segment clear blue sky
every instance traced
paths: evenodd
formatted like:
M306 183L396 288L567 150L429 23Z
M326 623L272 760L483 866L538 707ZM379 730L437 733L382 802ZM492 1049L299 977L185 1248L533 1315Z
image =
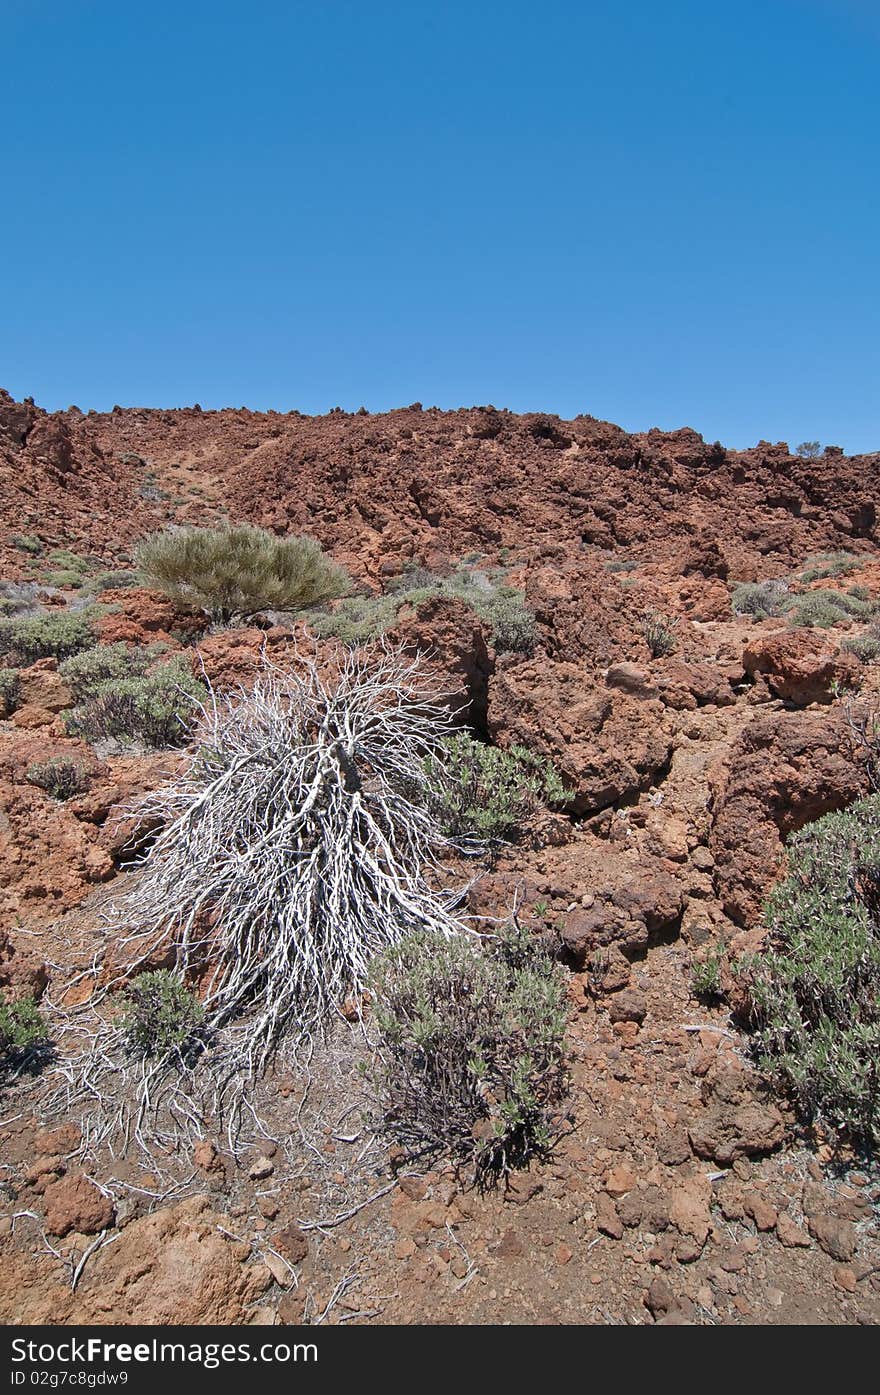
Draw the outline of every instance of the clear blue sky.
M303 409L482 404L606 417L630 429L689 425L732 446L810 438L856 450L880 449L880 294L880 4L870 0L256 0L0 0L2 175L0 202L0 385L48 406L187 405Z

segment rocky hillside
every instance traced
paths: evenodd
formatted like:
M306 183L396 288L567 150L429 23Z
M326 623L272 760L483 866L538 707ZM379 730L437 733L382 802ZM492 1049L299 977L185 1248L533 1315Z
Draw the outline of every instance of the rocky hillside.
M131 576L133 544L163 525L251 521L278 533L310 533L350 572L363 599L392 596L411 579L467 574L518 591L535 624L528 646L507 648L463 597L439 589L393 608L388 632L422 654L480 739L549 757L565 782L565 800L476 870L468 910L490 922L517 906L524 923L551 942L568 969L575 1129L551 1161L514 1177L507 1193L481 1196L441 1169L395 1181L387 1151L345 1119L358 1104L354 1050L335 1043L315 1065L315 1098L290 1126L301 1085L283 1076L263 1101L268 1132L234 1155L219 1127L160 1164L136 1151L121 1164L80 1111L66 1115L42 1081L17 1080L0 1141L4 1164L0 1319L7 1321L424 1321L704 1322L875 1322L880 1316L879 1177L860 1156L834 1160L828 1137L804 1134L791 1108L750 1066L746 1016L729 964L763 943L765 897L786 866L785 840L796 830L857 800L870 786L846 714L880 706L880 665L850 646L873 626L880 593L880 456L799 458L783 442L734 453L690 430L629 434L606 422L476 408L449 413L415 405L382 415L131 409L49 414L0 393L0 556L6 606L52 616L86 615L101 643L161 650L221 687L252 681L263 651L283 665L308 635L309 618L263 614L247 627L210 629ZM115 952L103 912L122 881L127 800L167 779L180 755L75 737L64 715L78 701L62 658L49 653L28 663L16 658L0 739L0 987L67 1007L88 995L90 964ZM33 766L55 756L87 772L74 796L60 801L33 779ZM789 588L776 614L733 610L735 587L774 579ZM717 998L698 993L696 971L715 955L723 965ZM73 1292L69 1274L101 1231L122 1237L90 1258ZM188 1274L182 1302L169 1254ZM57 1255L41 1245L41 1226L57 1238Z

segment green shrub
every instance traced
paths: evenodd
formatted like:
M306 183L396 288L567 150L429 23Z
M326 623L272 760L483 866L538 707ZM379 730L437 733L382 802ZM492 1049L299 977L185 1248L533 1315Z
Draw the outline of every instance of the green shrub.
M859 558L853 554L846 551L837 551L828 553L818 554L807 559L806 565L800 576L800 580L805 584L819 579L839 576L849 574L859 566Z
M32 996L8 1002L5 995L0 994L0 1057L6 1062L26 1055L47 1042L47 1033L45 1023Z
M790 598L784 608L792 627L829 628L843 619L852 617L863 618L873 612L873 605L843 592L826 588L820 588Z
M369 980L380 1041L373 1076L386 1130L413 1160L448 1158L471 1170L476 1181L486 1184L535 1158L548 1156L563 1126L559 1111L568 1086L562 1047L567 1015L566 973L518 932L482 946L464 935L448 939L418 931L374 959Z
M463 733L443 739L440 757L431 759L427 764L429 795L432 807L444 832L450 837L491 841L508 839L515 836L542 805L564 802L565 792L561 779L550 761L516 745L507 750L483 744Z
M759 620L777 616L781 613L788 594L788 584L782 579L773 579L754 583L743 583L735 587L731 599L732 609L735 614L750 615Z
M182 657L177 656L159 669L140 676L110 679L98 683L85 700L66 715L68 731L89 741L116 740L124 744L139 743L158 748L180 746L188 741L197 713L197 703L206 695L203 685L193 678L190 667Z
M851 639L844 640L841 645L841 649L846 652L851 653L864 664L872 663L880 659L880 637L866 633Z
M0 655L25 666L45 657L66 658L95 644L97 640L93 627L93 618L87 610L37 614L32 616L0 619Z
M637 569L639 564L635 560L625 559L612 559L604 563L605 570L613 574L622 573L628 573Z
M127 589L144 586L144 578L140 572L132 570L121 570L119 571L104 571L97 574L88 584L88 589L95 594L100 594L106 590Z
M20 676L17 670L9 668L0 668L0 718L7 718L14 712L20 700L20 691L21 683Z
M220 623L266 610L299 610L343 594L351 584L344 570L325 557L317 541L304 537L278 538L259 528L244 524L214 528L181 528L153 535L137 548L134 561L149 583L161 589L176 603L203 611Z
M771 894L765 911L770 934L764 951L741 967L753 1006L755 1033L752 1044L759 1067L788 1090L807 1120L817 1120L842 1135L876 1147L880 1142L880 963L880 796L874 794L839 813L829 814L796 833L788 843L788 875Z
M172 971L161 969L139 975L126 990L126 1009L121 1025L129 1047L136 1055L165 1057L184 1054L199 1042L205 1016L203 1008L197 997L187 989L181 977Z
M33 764L27 768L26 777L28 782L44 790L57 800L63 802L84 792L89 786L89 774L81 764L65 757L53 757L45 762Z
M642 632L652 657L657 658L669 655L674 652L677 646L676 631L679 624L679 617L668 617L655 611L647 611L643 618Z
M122 641L111 644L98 644L64 661L59 667L59 671L69 685L75 702L81 702L93 693L101 683L109 680L141 677L163 648L160 644L145 649L131 647Z

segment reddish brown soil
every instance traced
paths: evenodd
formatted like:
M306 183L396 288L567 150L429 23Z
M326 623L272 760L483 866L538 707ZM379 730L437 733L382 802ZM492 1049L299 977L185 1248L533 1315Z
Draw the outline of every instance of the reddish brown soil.
M879 1180L853 1163L834 1173L822 1143L808 1142L747 1064L747 1042L724 1008L708 1008L691 993L691 968L711 942L758 946L763 898L784 865L784 838L795 828L858 797L867 784L847 739L838 683L878 701L880 666L858 666L839 649L858 624L808 632L732 616L728 582L796 574L810 554L844 548L858 556L855 572L817 585L880 589L880 457L800 459L779 444L731 453L687 430L630 436L608 423L473 409L450 413L414 406L380 416L136 410L48 415L0 394L0 548L6 580L45 579L54 547L90 556L108 569L126 568L134 541L163 523L248 519L281 532L308 531L373 590L416 560L442 573L464 558L507 569L538 618L535 654L495 654L489 633L459 601L433 601L400 617L400 637L423 652L482 733L551 755L571 791L565 811L537 821L525 840L483 870L470 895L474 914L502 915L515 899L526 922L556 938L571 969L573 1105L577 1126L553 1160L514 1180L509 1192L481 1197L444 1173L394 1182L385 1151L364 1151L364 1130L337 1123L354 1098L356 1036L317 1061L309 1110L296 1112L297 1084L274 1083L264 1103L273 1147L269 1177L255 1180L210 1137L200 1156L169 1159L179 1189L167 1197L143 1163L121 1171L105 1152L81 1149L78 1116L69 1137L48 1137L38 1081L11 1085L1 1128L0 1320L166 1321L175 1316L173 1273L187 1273L179 1321L569 1322L874 1323L880 1315ZM70 700L52 659L23 672L25 700L0 729L0 982L15 991L52 990L70 967L86 967L103 941L101 909L118 884L119 808L132 793L158 784L174 755L97 755L65 735L61 712ZM261 627L191 636L185 652L218 683L248 682L264 644L280 659L290 650L291 629ZM182 647L188 622L150 591L105 592L104 638ZM91 761L88 794L61 805L26 780L29 765L49 752ZM676 653L652 660L640 624L651 607L680 618ZM119 1238L90 1257L73 1293L70 1274L100 1228ZM44 1245L46 1219L66 1233ZM349 1219L325 1225L380 1191Z

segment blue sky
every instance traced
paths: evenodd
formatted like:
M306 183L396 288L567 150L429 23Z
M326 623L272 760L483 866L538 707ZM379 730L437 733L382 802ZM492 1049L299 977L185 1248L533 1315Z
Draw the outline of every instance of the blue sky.
M52 408L143 404L381 410L413 402L596 414L632 430L689 425L732 446L813 438L854 451L880 448L880 170L878 164L880 9L875 0L486 0L327 0L233 3L228 0L1 0L3 173L0 215L0 385Z

